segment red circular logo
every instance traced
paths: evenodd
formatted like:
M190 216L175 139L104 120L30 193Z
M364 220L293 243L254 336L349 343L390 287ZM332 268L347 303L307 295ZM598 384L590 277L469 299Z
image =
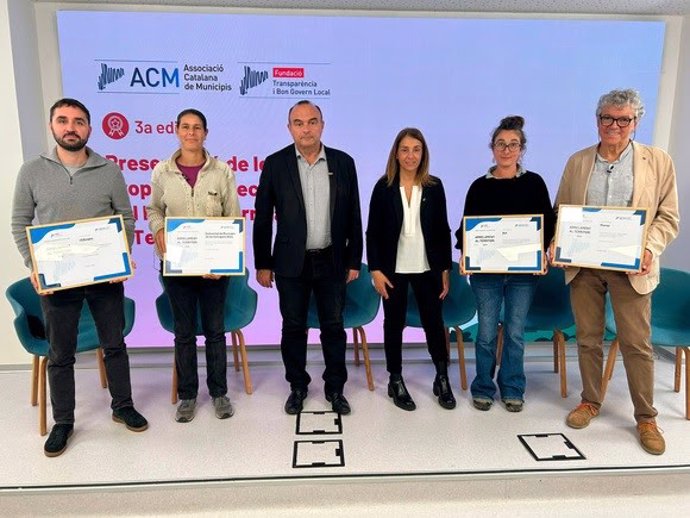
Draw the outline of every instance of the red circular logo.
M128 134L129 128L129 124L124 115L116 112L111 112L104 116L102 123L102 127L104 134L112 139L118 140L123 138Z

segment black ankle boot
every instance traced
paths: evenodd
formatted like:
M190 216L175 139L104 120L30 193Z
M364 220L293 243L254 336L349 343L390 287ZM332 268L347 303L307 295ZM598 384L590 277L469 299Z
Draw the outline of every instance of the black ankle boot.
M392 398L395 405L400 408L407 411L412 411L416 409L416 406L409 393L407 390L401 375L391 375L388 386L388 395Z
M438 397L438 401L441 406L446 409L452 409L456 407L456 401L453 395L447 373L447 362L440 362L436 365L437 373L433 385L433 394Z

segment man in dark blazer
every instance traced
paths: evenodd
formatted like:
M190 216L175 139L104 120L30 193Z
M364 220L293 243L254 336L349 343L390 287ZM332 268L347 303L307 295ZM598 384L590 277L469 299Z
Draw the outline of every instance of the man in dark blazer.
M363 247L359 196L355 165L352 158L344 152L321 145L321 136L324 126L320 108L309 101L300 101L291 108L288 115L288 128L295 142L266 158L256 195L253 243L257 281L262 287L271 288L274 278L278 290L282 324L281 351L291 392L285 404L287 414L297 414L302 410L311 378L306 371L307 317L310 296L313 290L318 309L323 353L326 367L323 376L326 399L331 402L333 410L341 414L350 414L350 405L342 393L347 377L345 358L346 334L342 325L346 283L358 278ZM271 249L274 213L277 221L275 240Z

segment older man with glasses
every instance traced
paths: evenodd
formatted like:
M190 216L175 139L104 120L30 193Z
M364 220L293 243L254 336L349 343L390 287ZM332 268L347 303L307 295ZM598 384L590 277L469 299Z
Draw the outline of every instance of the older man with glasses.
M600 97L596 112L599 143L575 153L567 162L560 185L555 206L557 211L561 204L646 208L648 217L646 243L639 272L631 273L599 269L567 267L565 273L571 292L571 301L577 329L578 357L583 387L580 404L567 415L566 423L573 428L584 428L599 414L602 404L602 376L606 294L609 293L614 313L641 445L650 454L661 455L665 450L665 442L656 424L657 411L653 405L654 366L651 342L651 294L659 282L659 258L666 247L677 235L679 223L678 202L675 170L671 158L663 150L633 142L634 133L644 113L644 107L638 91L627 89L612 91Z

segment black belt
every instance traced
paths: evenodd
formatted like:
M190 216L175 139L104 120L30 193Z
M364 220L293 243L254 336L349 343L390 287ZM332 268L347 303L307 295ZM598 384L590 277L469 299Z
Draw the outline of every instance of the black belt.
M315 256L323 254L328 253L330 252L332 247L328 245L328 247L321 249L310 249L306 250L306 254L310 256Z

